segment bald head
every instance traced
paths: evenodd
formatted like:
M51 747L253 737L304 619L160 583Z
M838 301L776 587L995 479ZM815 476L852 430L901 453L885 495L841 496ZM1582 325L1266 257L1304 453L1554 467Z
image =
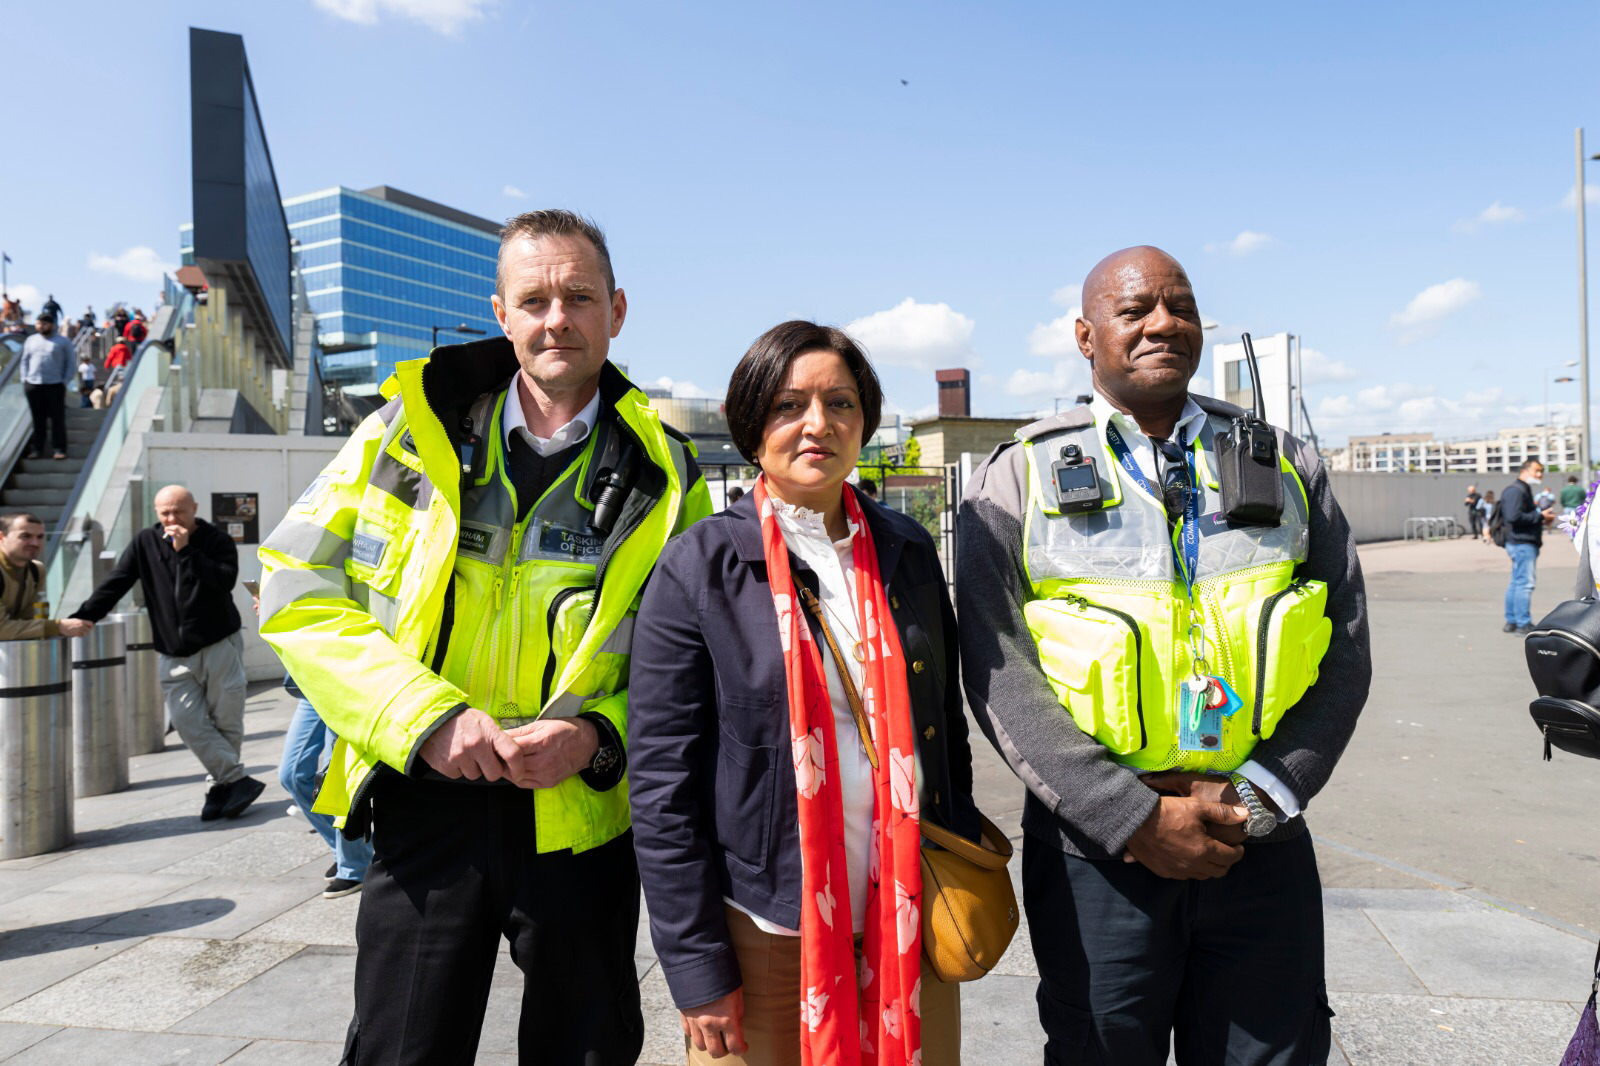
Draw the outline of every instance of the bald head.
M196 527L197 504L193 495L185 486L173 484L164 487L156 493L154 506L157 518L161 525L170 532L177 526L188 532L192 532Z
M1153 246L1135 246L1112 253L1095 265L1083 282L1083 315L1076 324L1076 338L1081 352L1090 362L1096 391L1121 409L1134 413L1181 409L1190 379L1198 368L1204 339L1194 294L1186 272L1176 259Z

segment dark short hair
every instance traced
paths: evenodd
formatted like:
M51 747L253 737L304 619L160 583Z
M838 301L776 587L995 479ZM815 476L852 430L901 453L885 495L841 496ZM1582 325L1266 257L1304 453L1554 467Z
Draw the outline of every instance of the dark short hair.
M546 209L520 214L508 220L500 231L500 260L497 264L496 293L504 297L504 281L501 268L505 247L515 239L580 235L586 238L596 250L605 276L608 295L615 292L615 279L606 239L599 225L592 220L574 212L562 209Z
M1528 471L1536 465L1542 467L1545 465L1541 459L1537 458L1528 458L1519 466L1519 473L1524 473Z
M861 478L859 481L859 488L865 493L869 495L876 496L878 486L875 480L870 478Z
M831 350L843 359L855 380L864 419L862 445L871 438L879 425L883 393L878 379L861 347L843 329L792 319L768 330L751 345L731 375L724 408L734 444L744 458L754 465L775 395L783 383L791 363L802 353Z
M1574 475L1567 478L1569 484L1577 484L1578 480L1577 476Z
M30 512L12 512L10 513L0 514L0 535L9 535L17 524L36 524L42 526L46 525L40 517Z

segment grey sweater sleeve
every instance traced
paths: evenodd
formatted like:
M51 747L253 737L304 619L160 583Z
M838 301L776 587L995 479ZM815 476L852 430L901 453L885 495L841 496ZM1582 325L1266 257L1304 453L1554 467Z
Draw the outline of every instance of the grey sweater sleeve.
M1310 542L1308 556L1297 572L1301 577L1324 581L1329 588L1325 612L1332 624L1331 643L1320 665L1318 680L1283 718L1272 736L1258 744L1251 756L1288 787L1304 808L1326 783L1352 734L1368 696L1372 672L1366 595L1354 536L1334 496L1320 459L1301 442L1283 435L1298 470L1309 473L1306 483L1309 506Z
M1023 826L1033 833L1055 830L1052 846L1092 858L1110 858L1121 854L1128 839L1157 806L1158 798L1133 772L1111 761L1105 748L1078 727L1047 682L1022 609L1031 596L1023 562L1022 515L1026 500L1024 451L1014 443L1002 445L973 475L958 514L957 593L962 670L968 702L980 728L1030 791L1030 811L1040 807L1055 817L1054 827L1032 824L1026 811Z

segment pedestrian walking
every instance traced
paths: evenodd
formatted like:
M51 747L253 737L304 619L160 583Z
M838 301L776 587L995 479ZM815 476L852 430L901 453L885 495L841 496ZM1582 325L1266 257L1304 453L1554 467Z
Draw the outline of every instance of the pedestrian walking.
M0 515L0 640L40 639L59 636L74 637L85 635L92 627L92 623L74 618L54 620L48 618L48 603L44 600L45 574L37 559L45 541L46 528L36 515L24 511Z
M80 395L80 408L91 408L91 395L95 388L97 372L91 357L87 351L80 354L77 369L78 390Z
M1467 512L1467 521L1470 534L1474 537L1480 536L1483 528L1483 513L1480 505L1483 499L1475 484L1468 486L1464 502Z
M1578 507L1582 505L1586 497L1586 491L1579 483L1578 477L1570 474L1566 483L1561 490L1559 498L1560 507L1563 514L1570 515L1575 512Z
M117 561L111 573L72 616L96 622L105 617L137 581L142 587L151 622L165 707L175 729L208 772L211 782L200 815L202 820L239 817L261 793L265 784L247 775L241 757L246 680L242 659L241 620L232 595L238 576L238 557L235 542L211 523L199 518L193 493L181 485L167 485L155 497L156 524L138 531Z
M1555 519L1554 509L1538 507L1534 490L1542 480L1544 466L1538 459L1528 459L1521 465L1518 478L1502 492L1499 507L1500 519L1504 525L1504 547L1511 561L1511 573L1505 596L1503 632L1524 634L1532 630L1531 595L1536 586L1536 562L1541 547L1544 526Z
M1094 379L1090 403L1023 427L973 474L960 510L957 584L962 666L969 706L992 743L1025 783L1023 888L1040 983L1037 999L1047 1062L1163 1066L1174 1043L1178 1063L1325 1064L1330 1045L1320 878L1302 811L1323 788L1352 734L1372 677L1366 603L1355 541L1315 451L1278 428L1249 429L1235 456L1270 447L1282 512L1263 522L1273 502L1248 482L1255 521L1229 521L1218 479L1221 446L1245 412L1187 389L1201 359L1204 332L1193 290L1182 265L1158 249L1141 246L1107 256L1086 277L1075 338Z
M286 690L298 700L287 729L279 769L279 782L316 831L330 847L334 861L325 874L324 898L339 898L361 890L372 858L372 844L364 837L350 839L340 833L330 815L313 810L317 785L331 757L335 736L297 685L290 676L284 680Z
M59 322L63 317L63 310L52 294L48 294L46 302L41 307L41 312L48 314L54 319Z
M42 312L37 319L37 332L27 338L23 346L21 371L23 384L33 423L33 431L26 457L39 459L44 452L47 429L54 449L53 459L65 460L67 445L64 402L67 382L74 377L74 363L71 343L57 331L55 316Z
M338 739L315 809L335 817L347 838L372 834L374 860L365 881L356 932L355 1009L342 1058L345 1064L470 1062L476 1053L500 940L507 938L524 980L518 1041L522 1063L631 1066L642 1048L642 1017L634 960L640 888L623 777L634 606L667 540L710 512L710 498L687 440L663 425L645 397L606 357L628 309L599 227L568 211L535 211L511 219L503 230L492 308L505 336L437 349L401 367L396 396L366 420L263 544L262 632Z

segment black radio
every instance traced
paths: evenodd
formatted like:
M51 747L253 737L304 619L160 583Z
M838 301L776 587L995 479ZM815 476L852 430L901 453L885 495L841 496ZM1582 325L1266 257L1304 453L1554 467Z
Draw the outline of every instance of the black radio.
M1066 514L1090 512L1101 509L1104 499L1094 458L1083 454L1081 448L1074 443L1062 447L1059 460L1052 465L1052 475L1057 490L1059 511Z
M1275 526L1280 523L1284 504L1277 436L1266 420L1259 384L1259 373L1250 333L1241 336L1249 366L1254 410L1234 419L1228 431L1216 435L1214 441L1219 467L1217 474L1221 496L1221 510L1227 521L1234 524Z

